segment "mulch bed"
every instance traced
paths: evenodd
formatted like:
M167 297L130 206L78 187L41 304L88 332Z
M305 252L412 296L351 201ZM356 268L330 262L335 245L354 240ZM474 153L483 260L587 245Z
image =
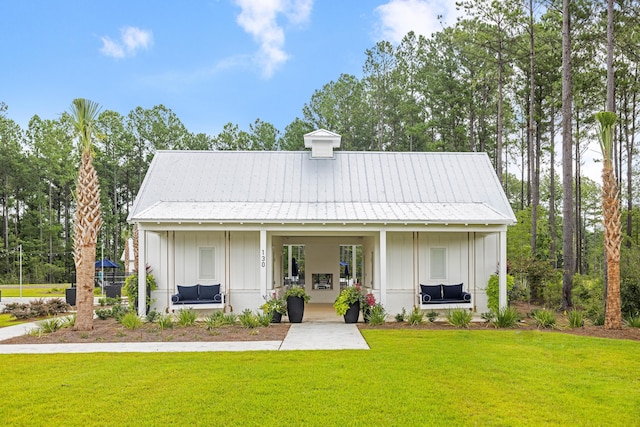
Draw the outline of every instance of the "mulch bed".
M640 328L632 328L624 326L619 330L608 330L601 326L586 325L581 328L569 328L568 326L561 324L557 327L552 329L542 329L538 328L529 321L521 322L517 327L510 330L534 330L538 329L543 332L554 333L565 333L575 335L615 339L623 339L640 341ZM429 330L460 330L444 321L438 321L431 323L426 320L424 324L413 326L405 322L388 322L383 325L377 326L371 326L364 324L358 324L360 329L389 329L387 330L400 329ZM470 325L469 330L492 330L496 329L492 325L485 323L475 322ZM510 329L501 329L505 331Z
M184 327L176 325L172 328L162 330L155 324L144 323L140 329L130 330L125 328L113 319L100 320L94 319L94 330L86 332L75 331L70 328L64 328L52 333L36 336L26 335L9 339L0 342L2 344L29 344L62 343L143 342L200 342L243 341L282 341L288 332L290 323L272 324L268 327L261 327L253 329L249 329L238 326L225 326L209 331L201 324Z

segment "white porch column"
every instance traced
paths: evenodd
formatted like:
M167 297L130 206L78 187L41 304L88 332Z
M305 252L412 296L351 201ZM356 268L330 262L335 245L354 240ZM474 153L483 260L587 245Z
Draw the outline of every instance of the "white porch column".
M379 253L380 272L380 302L383 306L387 304L387 237L386 230L380 230L380 249Z
M506 230L499 232L499 301L499 308L502 309L506 307L508 302L507 299L507 280L506 276L507 272L507 251Z
M356 284L355 279L357 279L357 260L356 245L352 245L352 257L350 269L351 277L351 284Z
M261 297L267 294L267 234L266 230L260 230L260 251L259 255L260 277L260 295Z
M138 223L138 264L137 268L138 272L138 316L146 316L146 239L146 230Z
M287 278L291 279L292 275L292 245L289 245L287 246L288 250L288 271Z

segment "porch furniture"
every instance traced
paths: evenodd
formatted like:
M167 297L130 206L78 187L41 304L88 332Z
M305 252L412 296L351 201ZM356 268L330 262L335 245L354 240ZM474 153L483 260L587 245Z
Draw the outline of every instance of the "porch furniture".
M224 308L225 296L221 289L221 284L209 285L196 284L188 286L178 285L177 290L178 292L171 297L171 308L176 309L186 309L190 308L197 309L215 309Z
M419 302L421 309L429 308L436 309L463 308L472 308L472 296L470 293L463 291L463 283L451 285L442 284L434 285L426 285L420 284Z

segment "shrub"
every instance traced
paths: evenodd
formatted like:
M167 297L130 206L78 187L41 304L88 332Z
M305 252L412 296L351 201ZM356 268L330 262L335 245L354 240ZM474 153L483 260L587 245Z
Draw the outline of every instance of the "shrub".
M259 321L257 316L249 309L245 309L238 317L241 325L245 328L255 328L259 326Z
M174 323L173 318L173 316L169 314L164 314L166 315L159 314L156 319L158 327L162 330L173 328Z
M58 319L56 318L52 318L50 319L44 320L38 323L38 325L42 331L42 332L47 333L52 333L60 329L60 323Z
M179 309L177 317L177 321L180 326L190 326L194 325L197 318L197 312L192 308L187 309Z
M96 316L101 320L105 320L111 317L113 317L113 313L112 309L106 308L102 308L100 309L96 309L95 312Z
M580 328L584 326L584 317L583 312L578 310L572 309L567 312L567 317L568 323L570 328Z
M41 317L50 315L49 308L44 299L41 298L39 299L30 300L29 307L31 313L31 317Z
M159 317L160 313L156 310L150 310L149 313L148 312L146 316L146 320L148 323L152 323Z
M51 315L57 314L64 313L70 310L70 306L66 302L66 301L61 298L54 298L47 300L45 304L47 312Z
M538 309L533 312L532 316L536 325L537 326L543 328L554 328L556 325L556 321L555 314L553 311L546 309Z
M427 319L432 323L436 320L439 314L439 313L435 311L431 311L427 313L426 312Z
M60 319L61 321L61 327L64 328L71 328L75 326L76 318L76 313L72 313L74 314L67 316Z
M485 322L486 323L490 323L495 319L496 315L493 311L488 311L490 312L481 313L481 317Z
M448 312L446 317L449 324L460 328L465 327L463 328L468 328L471 322L473 315L471 311L464 309L455 309Z
M633 315L628 315L625 319L625 324L630 327L636 328L640 328L640 314L638 313L637 313Z
M138 291L138 276L137 272L132 274L125 279L125 284L123 288L124 291L128 297L129 303L132 307L137 307ZM146 303L147 309L151 305L150 291L157 289L157 285L154 277L151 273L151 267L147 265L145 273L147 277L145 277L147 289L146 299Z
M221 311L217 311L205 317L205 328L210 331L211 330L221 327L224 323L224 313Z
M488 308L496 313L498 311L499 303L499 279L498 275L493 274L489 279L486 291L488 298ZM507 285L508 301L509 299L509 293L513 291L514 285L514 279L512 275L507 275Z
M122 317L120 322L126 329L133 330L140 328L143 324L142 320L135 311L129 311Z
M117 322L121 322L122 317L128 313L131 312L136 312L134 307L130 308L122 305L115 305L111 308L112 316Z
M367 315L368 317L369 324L374 326L377 325L381 325L385 323L387 312L381 304L374 304L369 310Z
M407 318L406 308L405 310L404 306L401 313L397 313L394 317L396 321L400 323L405 321Z
M100 298L98 301L101 307L102 306L112 306L117 304L121 304L121 299L120 297L116 298L104 297L106 298Z
M223 325L235 325L237 321L237 317L235 313L226 313L228 314L223 314Z
M418 308L414 308L412 312L410 314L408 318L408 323L413 326L416 326L422 324L423 322L424 313L420 310Z
M510 328L515 327L520 319L520 316L516 308L512 307L504 307L497 312L491 322L494 327L499 328Z
M258 313L257 315L257 319L260 326L267 327L270 325L273 315L273 313L268 313L264 312L266 313Z

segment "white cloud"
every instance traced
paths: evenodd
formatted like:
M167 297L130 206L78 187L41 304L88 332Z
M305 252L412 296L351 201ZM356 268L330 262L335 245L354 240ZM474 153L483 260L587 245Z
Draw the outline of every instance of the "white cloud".
M116 58L121 58L135 56L138 51L143 49L146 50L153 44L153 33L149 30L143 30L136 27L125 27L120 30L120 41L115 41L107 36L101 37L103 44L102 48L100 50L104 55Z
M374 10L380 17L376 38L398 44L409 31L429 37L443 28L437 16L441 15L445 25L452 25L461 13L456 10L455 2L451 0L390 0L389 2L378 7Z
M303 24L308 20L314 0L234 0L241 9L236 22L259 43L260 48L256 56L258 62L263 69L263 77L270 78L279 66L288 60L289 56L284 50L285 40L285 33L283 28L278 24L277 19L279 15L284 15L289 23L298 25Z

